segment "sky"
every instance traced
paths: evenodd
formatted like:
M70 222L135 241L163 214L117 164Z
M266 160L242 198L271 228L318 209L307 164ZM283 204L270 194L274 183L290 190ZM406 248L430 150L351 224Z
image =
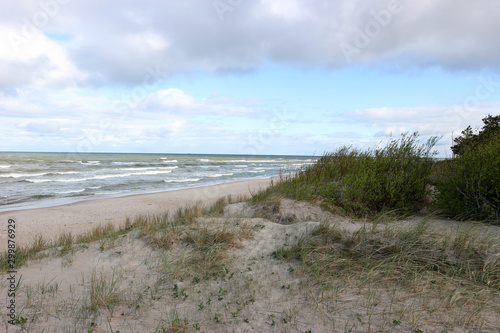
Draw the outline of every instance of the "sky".
M1 0L0 5L0 151L94 152L319 155L349 145L362 149L372 148L405 132L418 132L422 144L431 136L441 137L436 147L440 157L450 157L453 138L469 125L480 129L484 116L500 114L500 0L334 0L55 0Z

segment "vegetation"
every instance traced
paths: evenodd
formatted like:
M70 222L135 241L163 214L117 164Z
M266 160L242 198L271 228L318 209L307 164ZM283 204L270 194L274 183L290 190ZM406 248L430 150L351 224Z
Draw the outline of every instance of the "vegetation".
M434 137L430 138L426 144L421 144L417 141L419 133L407 134L398 139L391 139L386 146L380 149L372 149L364 152L350 147L343 147L332 153L327 154L320 158L317 163L294 174L282 177L282 181L254 198L258 200L275 195L281 195L297 199L320 200L324 207L334 212L342 211L357 217L373 217L391 211L402 214L415 213L424 206L429 192L430 174L433 164L433 148L438 139Z
M462 131L462 135L454 139L455 144L451 148L452 152L457 155L462 155L474 148L479 149L484 145L491 141L494 136L498 137L500 130L500 115L494 116L489 115L482 119L484 125L478 133L474 133L474 132L470 125L466 129Z
M490 260L488 254L496 250L494 241L480 242L470 228L455 234L434 232L428 220L424 220L408 228L389 228L381 229L364 227L353 233L349 232L329 223L322 223L307 237L300 239L295 246L281 249L275 252L275 256L290 260L298 260L310 278L310 283L324 285L340 278L350 279L354 276L368 278L372 281L382 281L386 283L414 287L416 282L446 280L469 285L481 285L500 291L500 259Z
M455 139L456 144L451 149L458 155L442 171L440 180L436 181L436 200L437 206L450 216L459 219L468 219L487 220L498 223L500 216L500 115L495 117L489 116L483 119L485 125L478 134L473 134L470 126L462 132L463 136Z
M104 225L82 235L64 234L52 242L39 237L32 245L18 248L15 255L17 267L39 260L59 260L64 270L83 257L97 254L106 264L86 270L78 284L52 280L30 285L20 279L16 291L17 302L23 305L23 313L17 320L22 331L35 331L40 323L49 322L55 313L62 318L76 318L62 330L93 332L97 329L119 331L113 325L124 323L137 331L145 331L145 318L153 318L148 327L156 327L156 332L175 332L240 330L311 331L309 324L323 322L322 331L408 331L447 330L496 331L500 330L500 279L499 234L495 227L473 222L449 224L435 219L437 213L460 218L499 221L500 131L496 130L499 117L488 116L482 131L476 134L466 128L463 139L455 139L456 159L435 162L433 149L438 139L433 137L423 144L418 142L418 134L404 134L398 139L390 139L385 146L365 151L344 147L323 156L314 164L291 173L283 173L280 180L243 203L240 197L237 201L242 215L227 216L226 206L234 201L229 197L220 199L210 207L198 205L159 215L130 218L120 227ZM299 213L307 217L297 218L286 197L314 203L310 212ZM7 253L0 254L0 271L7 271ZM422 214L422 208L440 208L433 214ZM326 211L316 214L319 203Z

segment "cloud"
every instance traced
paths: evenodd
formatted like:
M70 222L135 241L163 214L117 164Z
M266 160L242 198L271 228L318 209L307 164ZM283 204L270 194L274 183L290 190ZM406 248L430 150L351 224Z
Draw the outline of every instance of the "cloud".
M40 87L47 86L57 87L71 85L77 82L85 80L85 74L81 72L69 58L66 50L39 31L35 31L25 37L23 35L22 29L14 29L0 25L0 89L12 89L16 87L29 86L36 86Z
M466 108L462 105L434 106L433 105L423 106L390 108L386 107L380 108L373 108L351 112L345 114L345 121L352 124L363 125L368 129L372 129L373 137L377 139L382 139L391 135L397 138L401 133L408 132L418 132L421 138L425 140L433 135L441 138L437 145L441 156L450 156L451 153L449 149L453 138L459 136L462 130L471 125L472 128L479 128L483 126L482 119L488 114L497 114L500 107L500 103L481 103L473 108Z
M0 16L3 20L0 58L4 64L1 86L6 86L6 76L12 85L41 81L40 85L70 79L99 84L113 82L137 84L144 79L147 67L159 67L166 72L188 72L199 69L216 73L249 71L271 63L278 63L308 67L338 67L360 63L389 63L399 68L407 66L438 66L451 70L476 70L486 67L500 71L500 45L497 33L500 29L500 2L495 0L471 1L466 0L418 1L379 0L337 1L320 0L310 1L284 0L279 2L266 0L233 2L221 18L212 1L194 0L188 2L168 1L145 3L139 0L103 1L96 0L63 2L51 0L59 5L52 15L47 15L47 23L35 20L44 10L38 2L9 3L8 10ZM29 41L20 45L24 50L21 55L13 56L11 41L5 37L13 34ZM351 45L356 51L347 57L341 45ZM67 37L49 39L46 35ZM6 49L11 52L6 60ZM30 22L35 31L30 32Z
M205 98L201 99L196 99L192 96L179 89L169 88L152 93L146 97L145 102L142 107L146 110L154 111L191 113L209 115L215 115L219 114L235 116L256 113L258 111L244 101L225 98L219 98L209 99Z

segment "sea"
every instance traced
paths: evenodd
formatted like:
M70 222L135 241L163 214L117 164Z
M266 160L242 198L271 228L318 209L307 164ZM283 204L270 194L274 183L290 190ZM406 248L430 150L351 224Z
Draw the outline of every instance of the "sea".
M0 152L0 211L4 211L54 206L84 200L115 197L128 195L168 191L245 180L269 178L280 174L294 171L314 163L316 158L309 156L239 155L164 154L114 153L48 153Z

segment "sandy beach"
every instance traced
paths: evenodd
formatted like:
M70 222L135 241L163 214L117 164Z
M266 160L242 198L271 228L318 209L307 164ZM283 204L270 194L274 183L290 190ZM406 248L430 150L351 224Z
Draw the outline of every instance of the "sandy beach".
M499 295L493 288L474 289L471 295L464 284L456 301L447 298L460 279L434 279L428 285L421 275L410 286L398 283L399 274L380 282L380 269L363 269L359 262L369 254L364 253L357 258L340 255L317 267L313 276L307 272L314 261L291 260L289 254L318 239L320 230L328 230L329 240L336 238L331 251L336 255L352 244L352 250L365 251L364 242L372 238L406 243L400 248L413 250L416 245L408 242L409 236L424 232L417 241L445 237L444 243L458 245L460 240L491 246L483 254L494 284L498 269L498 227L419 216L403 220L389 220L375 224L326 211L316 204L284 198L253 203L238 200L269 186L271 179L238 182L166 192L87 201L53 207L1 213L2 227L2 247L6 248L6 227L9 217L16 220L16 244L27 244L39 234L48 239L70 232L75 236L107 223L122 225L129 216L135 226L115 236L110 234L94 241L75 242L45 249L14 271L0 273L0 306L3 310L0 319L0 332L298 332L410 332L414 331L483 332L498 332ZM200 203L207 208L218 199L231 195L232 199L216 212L195 213ZM187 207L183 215L163 220L162 214ZM476 303L483 310L478 318ZM432 255L434 250L426 250L423 255ZM328 288L321 281L332 283Z
M219 198L230 195L234 197L249 195L270 185L271 179L259 179L179 190L147 194L135 195L113 198L82 201L65 205L43 208L0 212L0 221L3 221L0 228L0 245L2 249L6 248L7 234L7 222L9 218L16 220L16 240L18 245L23 245L40 235L47 239L53 239L61 234L70 232L75 235L88 231L101 224L111 223L117 225L124 223L127 217L133 218L138 215L146 215L159 214L192 205L198 202L209 205Z

